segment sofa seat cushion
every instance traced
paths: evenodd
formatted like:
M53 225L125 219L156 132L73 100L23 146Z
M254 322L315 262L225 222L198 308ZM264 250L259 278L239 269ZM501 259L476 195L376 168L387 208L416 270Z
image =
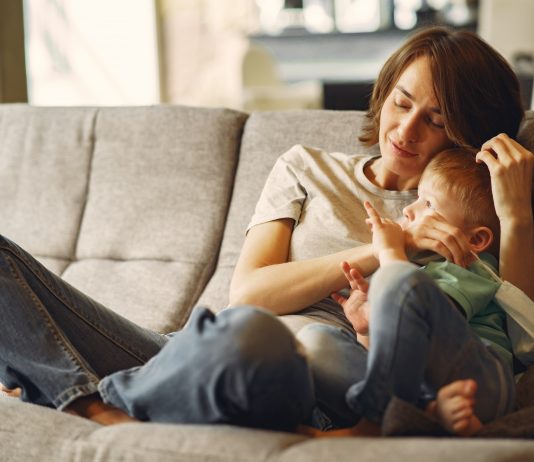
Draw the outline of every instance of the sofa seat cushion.
M186 320L184 311L180 311L180 307L188 307L197 295L197 283L207 279L209 266L200 262L149 260L131 260L85 259L70 264L63 274L64 279L85 293L94 294L94 298L103 305L112 308L118 313L137 324L162 333L168 333L180 329Z
M446 462L459 459L463 460L493 462L534 460L534 442L526 440L447 438L334 438L311 439L297 434L264 431L228 426L180 425L144 423L125 424L103 427L90 421L50 409L24 403L16 399L0 396L0 446L2 450L2 460L13 462L26 462L33 459L42 462L63 462L72 461L95 462L105 461L166 462L176 461L191 462L322 462L326 461L347 462L394 462L402 460Z
M26 462L33 459L43 462L84 461L142 461L175 462L210 461L233 462L257 460L270 460L286 447L305 441L307 437L295 434L263 431L229 426L181 425L142 423L123 424L105 427L88 420L47 408L21 402L17 399L0 396L0 445L2 452L0 460L12 462Z

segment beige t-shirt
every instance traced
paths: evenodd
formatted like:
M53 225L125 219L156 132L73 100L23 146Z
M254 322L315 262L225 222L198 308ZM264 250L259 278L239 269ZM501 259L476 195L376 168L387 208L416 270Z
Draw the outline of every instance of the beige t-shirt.
M319 149L296 145L281 156L275 164L267 180L247 230L256 225L283 218L290 218L296 221L291 240L289 257L290 261L295 261L313 258L333 253L370 242L371 234L365 222L367 215L363 205L364 200L369 200L383 217L394 219L400 218L404 207L417 199L417 191L392 191L381 189L369 181L364 173L364 166L376 156L349 155L341 153L329 153ZM312 311L324 311L340 314L340 307L329 298L313 306L314 310L305 310L307 315Z

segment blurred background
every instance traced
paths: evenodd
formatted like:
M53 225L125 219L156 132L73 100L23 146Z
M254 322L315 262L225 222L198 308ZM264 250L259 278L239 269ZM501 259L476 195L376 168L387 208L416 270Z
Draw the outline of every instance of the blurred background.
M430 24L441 24L477 32L503 54L520 77L525 108L533 108L534 40L534 0L0 0L0 102L28 102L35 105L143 105L166 103L200 106L222 106L245 110L298 109L303 108L366 109L372 84L386 58L415 29Z

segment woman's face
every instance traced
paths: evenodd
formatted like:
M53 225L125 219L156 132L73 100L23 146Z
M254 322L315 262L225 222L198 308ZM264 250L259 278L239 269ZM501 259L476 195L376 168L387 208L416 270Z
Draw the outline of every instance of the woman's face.
M426 166L433 156L442 150L451 147L453 143L449 140L445 132L443 118L434 93L431 71L428 58L423 56L415 60L404 70L395 86L383 104L380 117L379 144L382 156L382 167L403 179L413 179L416 186L420 176Z

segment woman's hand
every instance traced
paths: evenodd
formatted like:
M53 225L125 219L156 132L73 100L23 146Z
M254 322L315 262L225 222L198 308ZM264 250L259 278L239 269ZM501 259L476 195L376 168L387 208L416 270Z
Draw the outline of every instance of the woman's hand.
M491 179L492 193L496 211L500 224L500 231L499 268L502 278L522 289L530 298L534 299L534 229L532 207L532 184L534 164L534 154L503 133L487 141L477 155L477 161L485 163L490 171Z
M419 252L426 250L434 252L438 254L460 266L465 267L471 263L473 258L468 240L464 233L458 228L445 221L443 217L436 212L426 214L426 215L416 222L411 223L404 228L405 234L406 250L409 256L412 257Z
M482 162L486 164L490 172L493 198L497 215L501 221L516 220L532 223L532 205L531 201L534 160L534 154L525 148L505 134L501 134L484 143L476 158L478 162Z

